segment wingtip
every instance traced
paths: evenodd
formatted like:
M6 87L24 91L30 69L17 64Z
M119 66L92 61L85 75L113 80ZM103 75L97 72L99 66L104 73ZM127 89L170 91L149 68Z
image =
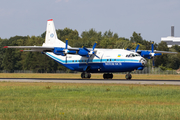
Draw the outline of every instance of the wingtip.
M20 52L23 52L23 50L20 50Z
M4 46L3 48L8 48L8 46Z

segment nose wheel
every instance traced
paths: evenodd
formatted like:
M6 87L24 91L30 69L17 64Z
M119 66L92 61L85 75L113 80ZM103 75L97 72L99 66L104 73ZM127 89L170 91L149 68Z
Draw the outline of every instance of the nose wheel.
M129 72L128 75L127 73L125 77L128 81L129 80L133 77L132 76Z
M106 73L104 73L103 76L104 79L112 79L113 78L113 74L111 73L112 74Z
M81 76L82 80L84 78L91 78L91 74L89 73L83 72L82 74L81 72Z

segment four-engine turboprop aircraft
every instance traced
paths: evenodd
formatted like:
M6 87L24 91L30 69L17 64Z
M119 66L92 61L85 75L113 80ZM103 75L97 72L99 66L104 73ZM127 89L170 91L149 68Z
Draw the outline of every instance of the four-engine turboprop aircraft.
M125 77L127 79L131 79L132 77L130 73L131 71L136 70L143 70L143 69L147 62L141 55L135 52L123 49L105 49L95 48L97 43L94 44L92 48L88 48L88 50L86 47L80 48L72 48L72 47L68 45L68 40L66 40L66 44L57 38L56 30L52 19L51 19L47 21L47 25L45 43L44 42L42 46L6 46L3 48L18 48L31 49L29 50L22 50L25 51L34 51L41 52L48 56L59 63L71 70L78 71L82 72L81 77L84 78L88 78L92 77L90 73L104 73L103 78L106 79L110 78L111 80L113 77L113 72L128 72Z

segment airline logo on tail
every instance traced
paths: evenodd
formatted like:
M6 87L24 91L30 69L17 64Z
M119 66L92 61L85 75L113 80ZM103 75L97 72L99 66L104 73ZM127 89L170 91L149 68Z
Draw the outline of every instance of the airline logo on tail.
M53 32L52 34L51 32L50 37L53 38L54 36Z

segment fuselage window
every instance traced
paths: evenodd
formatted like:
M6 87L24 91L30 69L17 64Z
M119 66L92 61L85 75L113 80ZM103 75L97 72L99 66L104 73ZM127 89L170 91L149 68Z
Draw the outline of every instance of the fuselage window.
M107 60L108 62L108 59Z
M116 59L113 60L116 61Z
M74 61L77 62L77 60Z
M75 60L71 61L74 62L74 61Z
M141 56L138 54L136 54L136 56Z
M111 59L110 60L111 62Z

